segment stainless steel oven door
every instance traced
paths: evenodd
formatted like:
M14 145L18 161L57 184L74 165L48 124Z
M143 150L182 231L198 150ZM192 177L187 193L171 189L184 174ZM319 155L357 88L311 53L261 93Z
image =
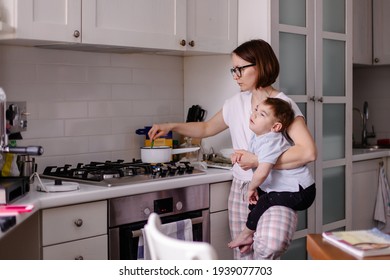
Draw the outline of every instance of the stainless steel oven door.
M109 259L116 260L136 260L137 258L139 237L142 233L141 230L147 222L145 221L116 227L109 230ZM192 222L193 241L201 241L210 242L209 219L209 210L206 209L170 216L161 217L162 223L169 223L191 218Z

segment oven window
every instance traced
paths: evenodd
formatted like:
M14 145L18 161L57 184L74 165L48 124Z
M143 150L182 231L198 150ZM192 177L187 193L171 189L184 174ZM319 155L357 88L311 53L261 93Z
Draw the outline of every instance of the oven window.
M132 237L132 232L143 228L147 221L140 222L124 225L119 228L119 242L120 260L136 260L137 258L138 245L139 237ZM197 218L198 217L202 217L202 211L194 211L187 213L165 217L161 217L162 224L167 223L175 222L180 220ZM192 228L193 230L193 241L203 241L202 232L203 228L202 223L197 224L193 224Z

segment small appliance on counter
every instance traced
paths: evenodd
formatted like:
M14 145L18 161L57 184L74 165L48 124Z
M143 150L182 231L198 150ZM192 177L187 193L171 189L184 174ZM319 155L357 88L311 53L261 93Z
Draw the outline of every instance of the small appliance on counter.
M8 204L13 202L27 194L30 190L29 177L0 177L0 205L3 204Z

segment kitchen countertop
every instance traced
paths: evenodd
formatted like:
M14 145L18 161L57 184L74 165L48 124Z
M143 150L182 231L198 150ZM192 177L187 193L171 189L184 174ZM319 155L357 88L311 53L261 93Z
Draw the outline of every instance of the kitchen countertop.
M143 193L185 187L192 185L207 184L232 180L232 172L224 169L208 168L205 174L201 175L163 180L112 187L104 187L85 184L80 184L80 189L76 191L52 193L37 192L34 185L32 186L30 192L25 196L12 203L16 205L25 204L33 204L35 208L31 212L18 215L16 225L5 232L0 232L0 239L10 232L34 213L42 209L89 202ZM390 149L378 149L374 150L364 149L353 149L353 153L352 160L353 162L385 157L390 156ZM47 182L48 180L42 180Z
M386 157L390 156L390 149L372 149L374 150L366 149L353 149L353 153L352 160L353 162L367 160L378 158Z
M201 174L196 176L181 177L177 177L167 180L158 180L154 181L121 186L109 187L96 186L87 184L80 184L80 189L76 191L51 193L48 193L36 191L36 187L32 185L30 192L26 195L12 203L15 205L34 204L33 212L19 214L16 219L16 225L12 227L6 232L0 232L0 238L1 238L10 232L34 213L42 209L96 201L119 197L164 190L185 187L193 185L206 184L232 180L232 172L229 170L212 168L208 168L205 174ZM47 182L51 180L41 180Z

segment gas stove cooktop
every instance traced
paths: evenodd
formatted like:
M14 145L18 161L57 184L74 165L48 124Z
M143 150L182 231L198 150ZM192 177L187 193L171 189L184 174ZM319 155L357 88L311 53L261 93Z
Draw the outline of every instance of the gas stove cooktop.
M118 161L91 162L88 164L79 163L75 168L67 164L61 167L53 166L47 166L40 176L43 178L58 180L71 181L108 187L132 184L158 180L164 180L183 177L194 176L205 174L205 172L194 168L189 162L178 162L160 163L154 164L144 163L139 160L134 160L131 162L126 162L123 160L116 160Z

